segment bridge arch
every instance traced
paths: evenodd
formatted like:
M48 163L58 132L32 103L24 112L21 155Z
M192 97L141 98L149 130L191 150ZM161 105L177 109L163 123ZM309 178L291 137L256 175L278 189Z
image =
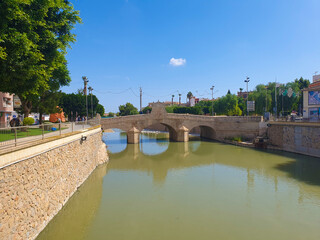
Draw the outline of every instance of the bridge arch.
M160 128L159 127L160 131L165 131L167 130L169 133L169 139L172 141L176 141L178 134L174 127L167 123L165 123L161 121L152 121L151 125L150 123L149 123L145 125L141 131L144 130L153 129L151 128L155 129L155 126L160 126L166 127L162 129Z
M211 126L205 125L199 124L201 125L196 125L191 127L191 129L189 129L189 133L196 129L198 134L199 134L201 138L206 139L215 140L217 137L216 130Z

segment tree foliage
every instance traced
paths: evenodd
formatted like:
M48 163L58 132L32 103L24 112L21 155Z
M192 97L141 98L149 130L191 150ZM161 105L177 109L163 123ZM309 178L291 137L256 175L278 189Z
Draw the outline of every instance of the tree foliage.
M86 96L83 94L77 94L73 93L69 94L63 93L62 92L60 100L59 105L70 119L73 117L74 118L78 116L82 116L80 117L86 116ZM103 106L99 104L99 102L98 98L94 95L92 95L92 106L91 104L91 95L87 95L88 101L88 114L90 118L92 113L92 108L93 106L93 116L95 116L97 112L98 113L102 116L103 116L105 111Z
M97 104L96 108L96 112L100 114L100 116L104 116L105 112L105 109L103 105L99 104Z
M214 101L214 108L213 106L214 112L218 115L238 116L240 116L242 115L242 111L239 107L238 101L238 97L234 94L229 93L224 96Z
M70 32L76 23L80 21L79 12L74 10L72 4L67 0L54 0L50 1L36 0L23 1L21 0L11 0L9 1L0 1L0 79L1 83L0 87L0 91L17 94L21 99L23 111L27 117L32 107L33 102L37 100L40 96L45 96L47 91L57 91L60 86L67 85L70 81L69 73L67 67L67 62L65 58L66 50L75 39L75 35Z
M151 113L152 109L152 108L148 106L144 108L143 107L142 113L144 114Z
M255 109L254 114L262 115L265 111L274 113L275 106L277 110L277 115L281 114L284 115L291 113L293 111L299 112L301 113L303 105L303 100L302 89L306 88L310 85L310 81L301 77L285 84L281 84L275 92L276 85L274 82L270 82L266 85L261 84L257 85L254 91L249 94L249 101L255 101ZM289 96L288 91L291 87L293 93L292 96ZM277 101L277 106L275 105Z
M134 115L138 114L138 109L135 107L130 103L126 103L125 105L120 105L119 108L119 116Z

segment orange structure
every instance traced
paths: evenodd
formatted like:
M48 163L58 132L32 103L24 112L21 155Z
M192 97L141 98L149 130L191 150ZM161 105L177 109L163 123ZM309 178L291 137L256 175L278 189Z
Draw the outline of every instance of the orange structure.
M60 112L51 114L50 115L49 121L53 123L59 122L59 118L61 121L61 122L65 122L66 121L65 118L64 114L63 109L59 108L58 106L56 107L60 109Z

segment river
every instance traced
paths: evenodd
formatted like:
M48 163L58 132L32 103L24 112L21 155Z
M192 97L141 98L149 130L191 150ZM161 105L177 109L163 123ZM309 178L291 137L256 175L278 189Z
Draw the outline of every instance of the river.
M143 134L140 145L126 145L126 134L118 132L113 133L105 133L103 137L110 152L110 163L98 167L39 236L38 240L64 239L121 240L168 240L257 239L262 240L279 239L283 240L306 239L320 240L320 159L289 153L273 151L265 151L212 142L201 141L196 137L192 137L190 142L186 143L169 142L166 134Z

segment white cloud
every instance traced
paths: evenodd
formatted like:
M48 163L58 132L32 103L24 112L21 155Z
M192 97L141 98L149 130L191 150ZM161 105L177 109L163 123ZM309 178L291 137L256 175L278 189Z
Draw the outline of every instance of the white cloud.
M171 58L169 64L173 66L182 66L186 64L186 59L182 58L176 58L178 59L174 58Z

